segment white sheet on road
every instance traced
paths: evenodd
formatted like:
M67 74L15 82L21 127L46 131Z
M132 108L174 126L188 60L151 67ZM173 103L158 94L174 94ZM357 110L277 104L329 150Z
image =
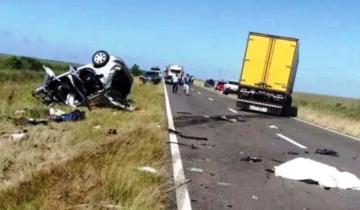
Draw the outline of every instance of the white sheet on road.
M355 175L348 172L341 172L334 167L307 158L303 158L299 157L289 161L275 167L275 176L279 176L285 178L295 180L312 180L318 182L320 186L325 187L329 187L334 188L360 190L360 180Z

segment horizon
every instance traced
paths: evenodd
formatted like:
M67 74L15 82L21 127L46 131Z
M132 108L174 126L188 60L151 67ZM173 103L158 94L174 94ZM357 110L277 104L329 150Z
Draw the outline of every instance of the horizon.
M110 1L100 5L93 1L55 1L35 0L24 2L5 1L0 2L0 18L8 21L0 23L0 51L6 54L12 54L73 63L88 63L96 50L103 49L124 59L130 68L135 63L146 71L156 64L163 69L167 64L178 63L183 65L188 72L199 78L209 78L231 80L239 80L243 56L249 31L293 37L300 39L300 59L294 91L360 99L360 91L358 87L360 83L360 61L357 56L360 52L360 26L357 21L360 17L358 10L360 3L353 1L343 2L339 1L297 2L292 2L291 7L283 0L254 2L248 1L237 2L233 1L224 2L190 1L175 2L157 1L152 2Z

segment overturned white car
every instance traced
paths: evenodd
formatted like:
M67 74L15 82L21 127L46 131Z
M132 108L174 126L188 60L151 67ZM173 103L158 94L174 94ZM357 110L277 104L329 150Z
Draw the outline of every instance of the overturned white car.
M33 91L33 96L37 98L46 104L57 103L61 103L73 106L80 106L101 105L133 111L134 107L127 99L128 94L130 93L133 80L133 78L128 68L123 60L110 55L105 51L97 51L92 58L92 63L76 68L70 66L68 71L60 75L56 76L50 68L43 66L46 72L46 76L42 85Z

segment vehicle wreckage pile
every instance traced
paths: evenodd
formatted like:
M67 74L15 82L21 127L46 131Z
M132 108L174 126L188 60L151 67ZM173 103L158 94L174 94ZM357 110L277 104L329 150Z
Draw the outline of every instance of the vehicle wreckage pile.
M72 106L85 106L89 107L94 106L109 106L129 111L133 111L134 107L127 99L128 94L130 93L133 80L133 78L127 66L123 60L110 55L105 51L97 51L92 58L92 63L76 68L70 66L69 71L57 76L55 74L50 68L43 66L46 73L43 85L37 88L33 92L33 96L37 98L46 104L60 103Z

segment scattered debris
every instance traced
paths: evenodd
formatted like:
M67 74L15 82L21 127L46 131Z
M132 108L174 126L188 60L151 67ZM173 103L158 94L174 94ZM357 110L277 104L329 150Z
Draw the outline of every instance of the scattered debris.
M107 135L116 135L117 134L117 130L115 129L110 128L109 130L108 128Z
M241 160L239 161L250 162L250 163L257 162L262 162L262 159L254 156L248 156L244 158L239 159Z
M19 141L28 139L30 137L25 133L18 133L16 134L11 134L10 136L10 140L15 141Z
M63 114L58 116L59 115L51 115L49 116L49 120L57 122L75 121L79 121L85 119L85 112L77 109L73 111L72 112Z
M274 162L278 163L282 163L284 162L276 159L270 159Z
M258 197L254 195L252 195L252 199L257 200L258 200Z
M275 125L269 125L268 127L272 129L278 129L280 128Z
M231 186L231 184L230 183L222 182L217 182L218 185L225 186Z
M289 151L288 154L291 155L299 155L299 153L294 151Z
M165 192L168 193L186 184L192 181L190 179L186 179L185 181L178 184L173 187L170 188Z
M61 115L65 114L65 112L59 109L54 108L50 108L49 111L49 115L51 116L55 115L56 116L61 116Z
M98 129L97 130L101 128L101 126L100 125L96 125L95 127L94 125L94 129Z
M16 110L14 114L17 116L21 116L25 114L26 112L27 111L23 109L21 110Z
M139 167L138 170L140 171L154 174L159 175L159 173L155 168L148 166L142 166L144 167Z
M303 181L307 183L311 182L314 183L318 183L322 187L346 189L360 190L360 179L353 174L346 172L340 172L334 167L306 158L296 158L294 159L275 167L275 176L278 176L289 179Z
M177 144L177 145L190 147L192 149L198 149L198 147L194 146L196 145L190 144L192 145L183 143L175 142L168 141L168 142L165 143L173 144Z
M232 208L234 206L229 204L227 206L228 208Z
M193 115L189 112L177 112L178 114L191 115Z
M26 123L29 125L48 125L49 120L45 119L39 119L29 118Z
M331 149L315 149L317 150L313 153L317 154L326 155L330 156L339 157L339 154L335 151Z
M179 136L186 139L199 140L206 141L209 139L206 137L201 137L191 136L185 135L180 132L173 129L168 128L170 129L167 130L171 133L177 134Z
M209 118L211 117L207 115L203 115L204 118Z
M18 141L27 140L29 137L26 132L27 132L26 129L25 131L17 133L7 134L8 133L3 133L1 137L4 138L5 138L11 141Z
M194 167L189 167L185 169L189 170L188 171L201 173L204 171L200 168Z
M266 172L270 173L274 173L276 172L272 169L265 169Z

